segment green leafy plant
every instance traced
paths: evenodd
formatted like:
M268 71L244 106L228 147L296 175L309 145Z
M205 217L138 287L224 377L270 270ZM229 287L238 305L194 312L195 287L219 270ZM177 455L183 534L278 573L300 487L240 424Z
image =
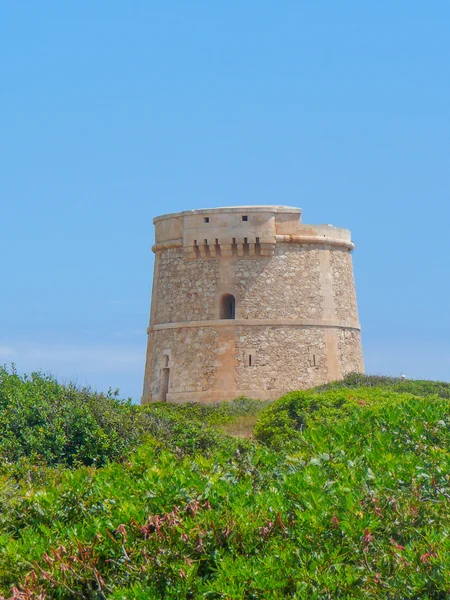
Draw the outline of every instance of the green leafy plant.
M120 463L105 458L103 466L60 463L20 477L0 477L0 597L24 600L75 599L201 598L230 600L302 598L444 599L450 594L450 454L450 400L444 396L446 386L426 386L431 395L418 395L415 387L399 392L391 382L378 381L378 386L332 385L325 389L289 393L268 407L245 400L217 406L180 406L159 404L136 409L144 441L123 450ZM220 428L242 417L258 419L255 431L256 441L230 438Z

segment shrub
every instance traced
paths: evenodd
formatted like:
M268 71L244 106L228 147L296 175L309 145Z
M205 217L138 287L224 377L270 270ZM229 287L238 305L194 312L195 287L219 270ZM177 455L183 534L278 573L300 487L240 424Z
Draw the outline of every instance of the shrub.
M263 408L256 401L244 399L218 406L210 406L191 404L178 406L162 403L142 407L118 399L110 391L106 394L97 393L88 388L78 388L72 384L65 385L58 383L54 377L41 373L19 376L14 370L0 369L0 472L22 474L32 472L34 466L102 466L112 460L122 460L129 455L146 436L151 435L179 454L190 454L199 450L206 451L230 443L214 429L212 425L231 421L235 416L249 413Z
M65 465L38 471L39 476L13 479L0 476L0 595L17 600L177 598L234 600L368 598L436 599L448 597L450 586L450 478L450 400L437 394L424 397L396 391L389 383L383 386L349 387L338 385L325 389L289 393L260 413L256 434L265 444L231 439L216 430L235 419L246 419L260 412L262 405L241 399L223 406L157 404L136 409L134 417L147 440L121 463L108 462L104 467ZM33 472L31 457L21 457Z
M78 389L73 384L61 385L51 376L39 373L21 377L14 370L10 372L1 367L0 372L0 425L2 433L0 440L0 460L4 468L26 458L35 464L58 465L102 465L111 459L120 458L126 449L136 444L142 431L136 420L136 408L128 402L119 401L110 394L98 394L87 388Z
M420 396L436 395L443 398L450 398L450 383L444 382L425 380L413 380L394 377L375 375L368 375L357 373L351 373L341 380L332 382L315 388L315 391L322 392L339 389L360 388L366 387L387 388L400 393L408 393Z
M242 449L214 444L207 453L173 454L154 441L141 446L128 462L97 469L90 467L56 473L52 483L34 487L12 501L13 490L7 491L7 511L0 536L0 592L7 596L10 585L20 583L29 600L88 598L210 598L235 599L371 598L434 599L447 597L450 586L450 518L448 513L450 457L450 417L448 400L436 396L426 399L387 390L355 389L289 396L282 399L283 411L267 412L288 420L291 430L299 434L299 444L278 452L250 443Z

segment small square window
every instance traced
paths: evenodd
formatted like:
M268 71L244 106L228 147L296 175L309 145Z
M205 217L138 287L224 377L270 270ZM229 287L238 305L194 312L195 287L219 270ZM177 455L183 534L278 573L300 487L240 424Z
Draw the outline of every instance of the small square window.
M242 221L248 221L248 217L247 215L243 215L242 217Z
M210 218L208 217L204 217L204 221L205 223L209 223L210 222Z

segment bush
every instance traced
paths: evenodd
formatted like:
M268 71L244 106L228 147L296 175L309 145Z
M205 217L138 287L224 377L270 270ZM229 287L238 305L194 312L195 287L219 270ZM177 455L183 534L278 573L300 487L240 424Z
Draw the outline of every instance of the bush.
M109 461L104 467L71 465L35 470L30 457L22 456L33 476L12 479L0 475L0 594L17 600L166 598L242 600L365 598L439 599L448 597L450 586L450 477L450 400L445 397L396 392L391 381L380 387L345 387L340 384L306 392L293 392L261 411L263 405L244 399L218 406L157 404L135 409L134 418L144 442L120 464ZM249 419L260 412L256 434L263 443L230 439L216 430L235 419ZM446 386L427 381L427 391L438 389L444 394ZM33 432L30 418L24 424Z
M0 426L2 433L0 440L0 460L2 469L28 458L32 464L59 465L104 465L108 460L120 458L129 448L137 443L142 433L142 428L136 421L137 409L128 402L119 401L110 394L98 394L87 388L79 389L73 385L61 385L53 377L39 373L21 377L14 370L10 372L1 367L0 372Z
M241 449L219 442L207 443L207 456L199 451L183 455L173 454L156 441L142 445L127 463L56 472L53 480L14 497L14 490L5 490L7 511L0 536L0 593L7 594L9 586L20 583L29 600L88 598L139 598L296 599L372 598L435 599L447 597L450 586L450 519L447 505L450 497L450 420L449 401L436 396L426 399L374 388L333 390L324 394L308 393L290 395L266 410L260 421L272 414L280 431L287 426L298 435L297 444L279 452L249 442Z
M450 383L444 382L425 380L412 380L393 377L374 375L368 375L357 373L351 373L342 380L332 382L315 388L316 392L325 392L330 390L356 388L368 387L387 388L400 393L408 393L420 396L436 395L443 398L450 398Z
M118 399L111 392L107 394L97 393L88 388L78 388L72 384L65 385L58 383L54 377L41 373L19 376L14 370L0 369L0 472L21 474L30 473L36 465L55 467L61 465L66 467L89 466L103 466L110 460L123 460L150 434L180 455L189 454L201 450L205 452L230 442L218 433L211 425L232 421L236 416L263 409L263 405L249 399L241 399L222 405L210 406L191 404L179 406L163 403L142 407Z
M262 412L255 426L255 435L257 439L271 447L279 449L298 444L302 438L301 434L305 427L314 419L325 424L344 417L360 405L377 405L394 398L399 394L438 398L450 399L450 383L433 381L411 380L400 378L352 373L341 380L322 385L308 391L294 391L284 395Z

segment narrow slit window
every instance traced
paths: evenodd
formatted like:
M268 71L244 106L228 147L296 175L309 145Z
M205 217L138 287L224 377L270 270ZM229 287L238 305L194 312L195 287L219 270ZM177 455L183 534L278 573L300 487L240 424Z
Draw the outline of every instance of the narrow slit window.
M249 350L245 351L244 358L244 366L247 367L251 367L255 366L256 362L256 351L253 349L247 349Z
M205 223L209 223L210 222L210 218L208 217L204 217L204 221Z

